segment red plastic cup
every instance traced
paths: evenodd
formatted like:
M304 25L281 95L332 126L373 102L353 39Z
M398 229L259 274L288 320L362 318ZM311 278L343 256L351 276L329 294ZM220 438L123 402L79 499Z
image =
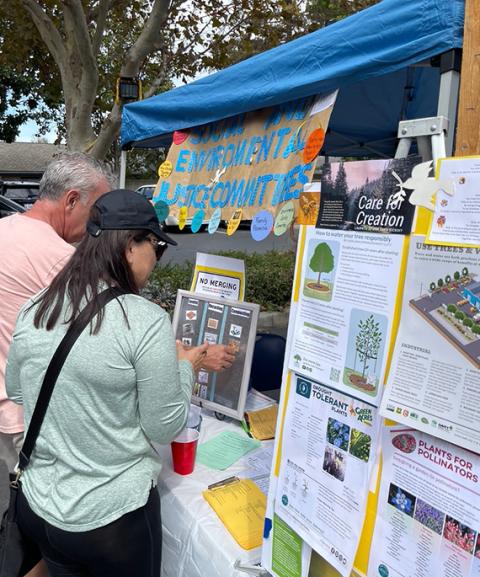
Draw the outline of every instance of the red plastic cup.
M199 437L199 433L198 430L186 428L171 442L172 458L173 468L176 473L183 475L187 475L193 472L198 441Z

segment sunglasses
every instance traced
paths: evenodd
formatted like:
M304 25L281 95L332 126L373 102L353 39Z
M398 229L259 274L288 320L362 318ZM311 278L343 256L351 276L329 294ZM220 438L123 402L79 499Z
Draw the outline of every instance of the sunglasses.
M154 247L157 261L161 258L165 251L168 247L168 244L165 242L148 236L146 240L150 241L151 243Z

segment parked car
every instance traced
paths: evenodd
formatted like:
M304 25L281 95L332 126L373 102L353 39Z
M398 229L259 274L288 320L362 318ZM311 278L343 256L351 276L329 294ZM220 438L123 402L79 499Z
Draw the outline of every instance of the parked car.
M156 186L155 184L151 185L143 185L136 189L136 192L148 199L146 200L152 201L153 196Z
M15 180L9 180L5 179L0 181L0 194L6 198L14 201L26 209L32 208L34 202L38 199L39 193L39 181Z
M0 218L12 215L12 214L25 212L26 209L21 205L13 200L9 199L2 195L0 195Z

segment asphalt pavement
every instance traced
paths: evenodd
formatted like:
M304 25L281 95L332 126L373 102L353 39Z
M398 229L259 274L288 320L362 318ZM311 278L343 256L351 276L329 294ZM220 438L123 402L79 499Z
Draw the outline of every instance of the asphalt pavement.
M170 246L162 258L162 264L171 263L178 264L188 261L194 262L196 252L216 253L220 251L238 250L250 253L264 253L272 250L281 251L295 250L298 237L298 230L296 226L292 237L289 231L278 237L271 233L265 240L257 242L251 236L249 228L243 228L237 231L231 236L227 235L225 229L219 229L215 234L210 234L206 231L195 233L180 231L166 231L177 242L179 246Z

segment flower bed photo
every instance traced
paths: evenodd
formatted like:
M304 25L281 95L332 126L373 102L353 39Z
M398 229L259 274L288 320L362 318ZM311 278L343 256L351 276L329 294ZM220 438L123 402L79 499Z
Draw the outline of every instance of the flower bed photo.
M393 506L400 511L406 514L411 517L413 517L415 507L416 499L413 495L393 484L390 484L388 499L388 503Z
M442 535L444 521L445 519L445 514L430 505L419 499L417 500L414 517L416 520L436 533Z
M325 450L323 466L323 470L337 479L343 482L344 481L346 464L345 455L340 451L335 450L327 446Z
M346 451L348 450L349 439L350 435L350 427L343 423L332 418L329 418L327 428L327 441L332 444L336 447Z
M448 516L447 515L443 534L444 538L458 546L465 551L472 554L475 542L476 532L467 526Z

